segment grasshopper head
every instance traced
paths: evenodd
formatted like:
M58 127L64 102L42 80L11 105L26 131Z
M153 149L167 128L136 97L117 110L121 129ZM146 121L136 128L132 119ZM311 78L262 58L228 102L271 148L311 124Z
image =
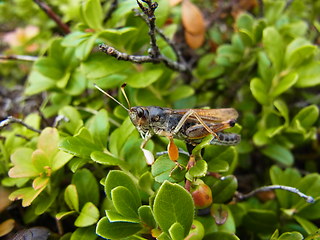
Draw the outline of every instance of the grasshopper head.
M131 107L129 111L129 115L132 122L138 129L144 129L148 128L149 125L148 120L149 112L145 107L141 107L137 106L135 107Z

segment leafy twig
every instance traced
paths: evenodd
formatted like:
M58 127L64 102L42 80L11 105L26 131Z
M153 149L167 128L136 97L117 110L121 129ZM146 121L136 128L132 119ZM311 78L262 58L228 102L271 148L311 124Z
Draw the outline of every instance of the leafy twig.
M261 192L263 192L273 190L283 190L291 192L296 194L300 197L305 199L308 203L312 203L315 201L313 197L307 195L301 192L296 188L287 186L279 185L269 185L271 186L266 186L259 188L256 189L246 194L238 193L237 192L236 198L238 201L242 201L255 195Z
M33 62L37 60L39 58L35 56L21 55L6 55L8 56L0 54L0 60L14 60L27 61L31 61Z
M62 22L61 18L53 11L51 7L50 7L44 2L40 0L34 0L34 1L52 20L56 22L56 23L61 29L64 34L69 34L71 31L68 25Z
M23 120L10 116L8 117L2 121L0 123L0 130L5 127L11 124L12 123L18 123L24 126L30 130L38 133L41 133L41 131L37 129L36 129L22 121Z

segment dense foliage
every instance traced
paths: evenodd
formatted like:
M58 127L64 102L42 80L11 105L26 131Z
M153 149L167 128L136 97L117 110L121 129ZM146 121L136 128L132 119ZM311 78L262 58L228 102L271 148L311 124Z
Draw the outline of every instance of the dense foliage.
M11 60L1 60L1 95L0 157L1 199L0 236L24 228L43 234L36 226L48 227L51 239L158 239L163 240L196 239L290 239L295 240L320 238L317 232L320 221L320 177L318 173L320 154L319 128L320 78L319 44L320 40L320 2L311 0L217 1L159 0L155 6L155 26L152 26L152 12L148 1L120 0L116 1L82 0L67 1L55 0L46 1L51 7L48 15L40 9L42 1L14 0L10 3L0 2L1 39L2 59L10 55ZM156 153L165 151L168 144L167 138L154 136L145 146L157 158L152 166L148 166L140 146L142 139L123 108L94 88L94 83L127 105L119 87L125 83L131 106L158 106L174 108L233 107L239 112L238 124L227 131L241 134L241 144L228 147L209 144L212 136L207 137L191 151L197 163L189 169L176 167L166 154L157 157ZM98 47L102 42L125 54L151 57L149 61L138 64L103 53ZM244 194L265 185L283 185L296 189L296 193L280 189L273 191L258 191L248 197ZM187 166L189 155L180 154L178 163ZM177 146L187 152L186 144L180 140L174 140ZM20 55L39 56L19 61ZM54 23L51 13L60 19ZM23 201L8 203L6 199ZM150 10L147 17L143 9ZM180 66L173 67L172 62Z

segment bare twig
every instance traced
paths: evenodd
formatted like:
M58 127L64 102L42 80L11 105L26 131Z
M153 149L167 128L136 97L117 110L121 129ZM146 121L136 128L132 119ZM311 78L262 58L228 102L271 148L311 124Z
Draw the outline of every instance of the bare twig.
M305 199L308 203L312 203L315 201L313 197L307 195L301 192L296 188L287 186L279 185L269 185L271 186L266 186L259 188L256 189L246 194L238 193L237 192L236 198L238 201L242 201L255 195L258 193L273 190L283 190L291 192L296 194L300 197Z
M113 12L114 12L118 5L118 0L113 0L107 13L104 19L104 23L106 23L111 17Z
M148 33L150 37L150 42L151 48L149 52L149 55L154 58L157 58L159 55L160 57L160 51L157 45L155 33L155 21L156 19L154 13L158 5L156 2L152 2L152 0L141 0L149 6L145 8L141 2L137 0L137 4L138 4L140 8L147 17L147 23L149 27L149 31Z
M121 52L110 46L104 44L100 44L99 46L100 50L104 52L108 55L112 56L118 59L119 60L130 61L135 63L139 63L139 64L148 62L157 63L163 62L164 64L175 71L184 72L188 71L188 69L186 65L178 63L178 62L170 60L170 59L162 55L161 55L156 58L150 57L152 56L136 55L130 55L126 53Z
M6 55L8 56L0 54L0 60L12 60L27 61L31 61L33 62L37 60L39 58L35 56L21 55Z
M126 53L121 52L114 48L110 46L104 44L100 44L99 48L103 52L120 60L128 61L139 64L148 62L153 63L164 63L168 67L175 71L189 73L187 74L192 75L191 71L185 61L183 60L182 55L179 50L175 46L175 44L171 41L156 27L155 22L156 19L154 13L158 5L156 2L152 2L152 0L142 0L141 1L137 0L137 3L142 11L142 13L137 10L134 10L137 16L140 16L147 24L149 28L150 44L151 47L147 55L130 55ZM177 55L178 61L174 61L161 54L156 39L156 33L158 33L173 49ZM145 7L145 5L141 2L147 3Z
M41 0L34 0L34 1L52 20L56 22L56 23L61 29L64 34L69 34L71 31L68 25L62 22L61 18L44 2Z
M184 63L185 63L184 58L183 59L182 54L179 48L178 48L176 43L170 39L164 34L162 30L155 26L155 30L157 34L167 42L174 51L177 57L177 61L180 62L180 61ZM148 18L142 13L137 9L133 9L133 10L135 13L135 15L141 17L148 25Z
M18 123L24 126L30 130L38 133L41 133L41 131L37 129L36 129L29 125L24 122L20 119L15 118L15 117L10 116L8 117L7 118L0 122L0 130L5 127L11 124L12 123Z

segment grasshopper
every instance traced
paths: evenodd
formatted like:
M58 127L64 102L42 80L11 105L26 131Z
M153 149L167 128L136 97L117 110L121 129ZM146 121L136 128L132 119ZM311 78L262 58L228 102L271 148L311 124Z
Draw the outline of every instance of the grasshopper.
M210 109L173 109L156 106L136 106L127 108L117 100L109 94L96 85L94 85L97 89L106 95L122 107L127 111L131 120L143 139L140 147L144 153L148 164L152 164L154 160L152 153L145 149L144 148L149 139L155 135L163 136L169 138L168 151L169 158L176 163L180 155L177 147L174 143L173 139L180 139L194 146L201 142L203 138L211 134L213 138L209 143L213 145L227 145L225 146L235 145L240 142L240 135L233 133L224 133L223 130L233 127L235 125L238 114L236 110L232 108ZM121 89L129 105L128 99L122 87Z

